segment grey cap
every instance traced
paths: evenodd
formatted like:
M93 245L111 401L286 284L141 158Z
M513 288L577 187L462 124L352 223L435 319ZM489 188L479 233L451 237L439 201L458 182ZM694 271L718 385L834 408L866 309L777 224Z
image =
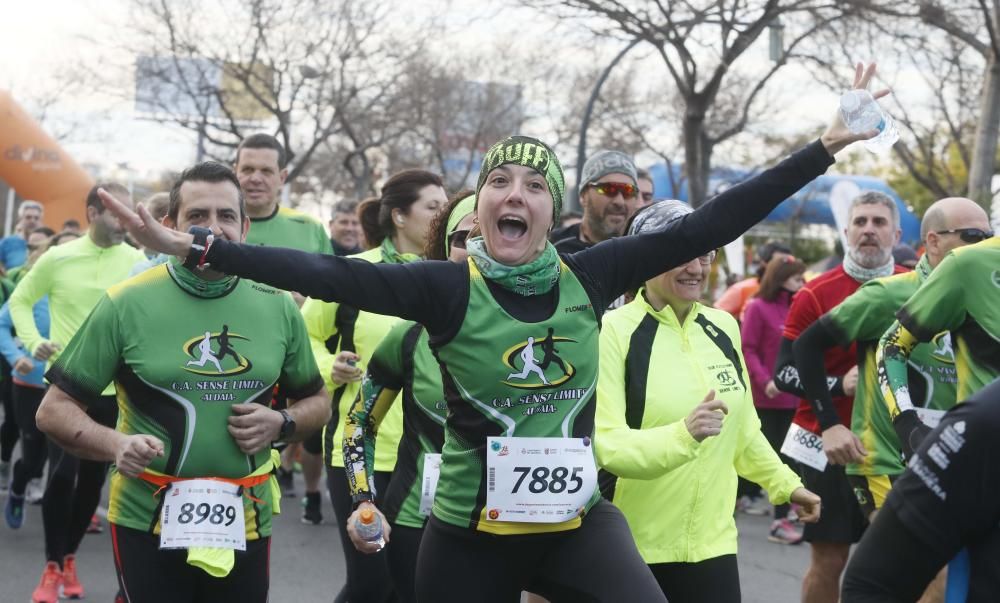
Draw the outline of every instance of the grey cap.
M670 223L694 211L690 206L683 202L676 200L662 200L644 208L635 214L628 229L627 235L634 235L644 233L660 231Z
M634 185L638 188L636 167L631 157L619 151L609 150L599 150L590 156L584 164L578 183L578 190L582 192L585 186L594 182L607 174L618 173L628 176Z

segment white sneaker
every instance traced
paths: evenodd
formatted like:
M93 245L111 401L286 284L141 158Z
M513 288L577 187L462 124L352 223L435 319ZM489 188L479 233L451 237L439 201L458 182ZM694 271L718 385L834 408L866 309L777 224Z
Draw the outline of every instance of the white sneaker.
M0 492L7 492L9 488L9 483L11 475L11 462L0 462Z
M25 491L25 496L26 500L29 504L36 505L41 503L44 493L44 489L39 478L36 478L29 481Z

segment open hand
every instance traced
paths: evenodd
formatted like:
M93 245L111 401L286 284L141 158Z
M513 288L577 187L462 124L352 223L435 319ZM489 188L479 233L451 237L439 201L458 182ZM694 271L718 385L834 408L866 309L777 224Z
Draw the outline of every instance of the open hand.
M193 235L170 229L157 222L141 203L137 205L135 211L103 189L99 188L97 192L105 208L117 217L120 223L129 233L133 240L144 247L160 252L185 258L194 239Z

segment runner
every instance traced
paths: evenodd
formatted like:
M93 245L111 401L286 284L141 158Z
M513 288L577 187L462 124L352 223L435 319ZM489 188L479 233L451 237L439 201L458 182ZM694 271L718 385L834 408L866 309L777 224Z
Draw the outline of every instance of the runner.
M127 189L121 184L109 184L92 187L86 198L86 210L89 226L85 236L57 247L42 255L17 286L9 301L9 310L19 338L36 360L52 362L70 340L107 288L126 278L131 267L145 257L141 252L124 243L125 232L112 212L105 211L97 194L98 187L108 190L130 207L132 202ZM76 552L98 505L107 470L107 463L78 459L49 440L48 456L50 465L42 506L42 513L46 545L46 564L32 598L37 603L55 603L60 591L67 597L84 597L85 590L76 573ZM107 426L115 426L118 411L111 387L87 409L91 417ZM47 294L49 302L51 322L49 338L43 338L36 327L33 305Z
M172 258L166 265L157 266L110 289L46 375L52 384L38 411L38 426L73 454L103 462L114 461L109 512L115 565L124 600L135 603L190 601L267 601L271 515L279 509L272 476L271 441L301 439L320 427L330 414L327 399L298 309L287 293L207 269L197 270ZM186 170L171 189L171 207L164 225L186 230L193 226L202 237L243 242L249 224L236 177L227 167L209 161ZM123 419L116 430L91 420L83 409L98 403L105 384L114 381ZM210 347L225 323L231 326L230 341L245 362L235 362ZM222 362L222 374L190 367L188 359L204 353ZM271 390L279 382L293 403L281 412L269 409Z
M866 525L842 466L830 464L820 450L829 434L849 430L852 402L858 374L856 349L853 345L848 349L830 349L825 356L825 369L835 408L824 407L820 413L815 413L809 400L801 399L786 440L792 447L782 446L787 455L799 461L804 485L823 499L824 513L819 522L805 526L803 537L811 546L810 566L803 580L803 601L835 603L839 597L840 578L847 561L851 544L860 538ZM900 235L898 210L893 199L881 193L870 191L857 195L849 207L846 234L848 249L842 264L807 282L794 297L786 321L773 379L778 390L805 397L794 362L793 343L808 327L858 289L864 282L904 271L893 264L891 251Z
M1000 591L1000 531L997 520L1000 510L996 489L1000 479L1000 438L1000 379L950 410L922 443L906 470L895 483L882 509L854 552L844 578L843 601L847 603L903 603L917 600L940 570L963 549L968 549L949 568L948 601L965 601L969 603L993 603Z
M997 350L1000 339L1000 268L1000 239L995 238L987 223L971 228L944 228L934 231L943 237L975 244L955 249L902 307L896 315L898 319L880 340L879 373L880 385L896 432L899 436L904 454L909 456L929 430L917 415L910 390L907 365L916 343L933 341L936 335L943 331L950 331L958 378L957 399L966 399L999 376L1000 372Z
M446 413L440 370L429 345L426 331L420 324L402 320L393 327L379 345L369 361L361 396L356 400L347 416L343 446L344 464L353 499L358 507L347 522L348 532L355 547L362 552L378 552L376 546L361 539L354 528L360 509L373 503L376 494L368 476L374 476L374 459L378 426L388 408L399 396L403 407L403 436L399 444L399 454L388 489L380 495L383 510L391 528L392 543L386 550L389 569L397 597L404 603L416 602L415 571L419 547L436 488L436 479L444 437ZM434 220L428 240L426 258L466 263L465 237L474 225L474 194L458 197Z
M345 557L346 583L337 597L337 601L387 601L393 596L385 554L367 555L359 553L351 543L347 530L347 523L353 509L353 501L343 463L344 424L351 405L359 397L361 376L378 344L399 320L391 313L374 313L350 304L330 303L310 298L302 308L314 354L328 387L333 393L333 415L323 434L323 449L327 472L327 484ZM391 176L382 189L380 197L360 206L359 215L366 239L373 248L351 257L361 261L379 264L400 264L421 260L432 221L448 201L440 176L423 170L406 170ZM394 405L380 424L380 443L373 461L377 500L387 489L396 461L398 444L403 428L401 405Z
M333 254L333 248L320 221L300 211L281 205L281 193L288 175L288 156L282 144L273 136L258 132L243 139L238 147L234 166L245 200L252 227L247 235L247 243L295 249L312 253ZM318 432L304 442L292 444L284 449L278 478L285 496L294 496L294 475L295 459L300 453L305 489L302 514L303 522L317 524L322 522L320 491L322 477L321 436ZM279 391L275 393L273 407L284 408L284 395ZM292 295L300 307L304 301L304 297L293 290Z
M661 591L639 555L620 511L600 500L590 438L593 432L599 315L612 299L647 279L704 254L733 239L834 162L831 154L876 132L852 136L838 117L819 140L754 178L731 188L660 232L619 238L561 259L545 238L559 213L564 191L563 173L552 150L535 139L518 136L500 141L486 153L477 188L477 219L483 235L467 241L470 263L426 262L392 265L217 242L203 249L207 240L169 230L107 197L106 202L124 219L135 238L166 253L205 260L217 269L249 275L323 299L341 301L369 311L411 319L425 325L440 365L449 410L439 486L417 564L417 598L430 601L513 601L525 588L548 597L616 601L664 601ZM528 336L543 335L550 325L560 339L563 360L574 368L574 375L550 376L551 387L539 383L505 383ZM859 70L855 85L865 87L875 71L873 66ZM541 498L547 506L533 516L528 509ZM489 474L497 480L489 491Z
M796 365L804 388L816 414L834 407L826 384L823 354L836 345L846 348L856 342L859 362L859 378L854 400L850 431L837 424L824 434L824 450L832 463L846 466L846 472L863 513L867 519L882 506L892 482L905 468L901 458L902 445L894 430L887 405L879 388L876 352L879 339L892 324L894 314L928 277L949 251L967 244L959 238L936 234L943 224L945 228L973 228L988 229L989 219L981 207L972 200L961 198L945 198L931 205L926 212L922 224L922 236L926 251L914 271L870 281L803 332L795 344ZM956 403L956 376L953 356L947 353L951 346L949 333L938 333L934 341L917 347L910 359L908 370L913 388L913 396L928 415L938 417Z
M761 431L742 354L737 322L726 312L699 304L715 253L711 252L646 281L631 303L604 316L600 340L600 370L595 437L597 459L608 474L601 490L624 514L640 552L669 601L719 603L740 602L736 523L732 511L736 501L738 475L764 486L775 504L794 502L802 505L801 519L807 523L819 519L820 499L803 487L796 473L783 464ZM637 213L627 232L632 235L660 230L693 210L679 201L665 200Z

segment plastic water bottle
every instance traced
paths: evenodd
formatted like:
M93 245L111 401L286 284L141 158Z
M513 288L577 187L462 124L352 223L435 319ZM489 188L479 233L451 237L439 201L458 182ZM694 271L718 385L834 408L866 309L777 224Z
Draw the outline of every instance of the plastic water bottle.
M378 545L380 551L385 545L385 541L383 537L383 529L380 517L370 507L360 510L358 518L355 522L355 526L357 531L363 540Z
M844 121L850 131L857 134L877 129L880 133L874 138L864 141L865 148L874 153L883 154L889 151L894 143L900 138L894 121L878 104L867 90L855 89L844 93L840 99L840 110Z

